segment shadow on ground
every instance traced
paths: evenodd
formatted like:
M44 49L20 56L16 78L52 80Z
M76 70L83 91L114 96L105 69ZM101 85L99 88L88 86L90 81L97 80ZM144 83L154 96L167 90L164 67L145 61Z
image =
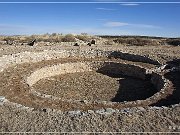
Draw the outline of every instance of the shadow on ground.
M175 90L174 90L172 95L171 95L165 99L163 99L158 102L154 104L151 105L154 106L168 106L180 103L180 72L178 71L174 71L176 72L170 72L166 74L165 73L165 77L171 81L172 81Z
M158 61L150 59L150 58L139 55L131 54L127 53L123 53L119 51L115 51L111 53L108 57L109 58L118 58L131 61L136 62L142 62L156 65L160 65L160 63Z
M156 90L150 82L151 81L147 81L135 78L130 77L126 77L126 78L118 80L119 84L119 88L117 93L113 99L112 98L112 102L118 102L129 101L144 100L149 97L153 95L157 92Z
M101 71L103 70L97 72L106 75L110 77L117 78L117 80L119 84L119 88L115 97L111 99L112 102L116 102L131 101L140 100L144 100L149 97L153 96L157 91L154 86L150 83L150 80L144 80L132 77L130 77L118 74L114 74L106 71Z
M173 94L169 96L165 99L163 99L154 104L151 105L154 106L168 106L176 104L179 104L180 102L180 71L175 70L177 71L172 71L165 74L165 77L173 83L174 89ZM180 65L180 59L174 59L171 61L169 61L165 64L167 64L166 69L173 69L175 67L179 67Z

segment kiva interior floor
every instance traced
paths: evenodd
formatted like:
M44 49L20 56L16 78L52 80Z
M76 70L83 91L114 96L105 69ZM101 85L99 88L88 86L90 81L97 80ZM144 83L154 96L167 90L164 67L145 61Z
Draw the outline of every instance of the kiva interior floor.
M64 100L71 99L75 100L102 101L111 101L115 102L132 101L138 100L145 99L151 96L156 92L154 87L153 87L149 81L142 80L137 78L129 77L121 75L120 76L106 75L99 73L95 71L90 71L92 72L71 73L73 74L60 75L52 77L42 79L35 84L33 85L33 89L43 94L52 95L56 97L58 97Z

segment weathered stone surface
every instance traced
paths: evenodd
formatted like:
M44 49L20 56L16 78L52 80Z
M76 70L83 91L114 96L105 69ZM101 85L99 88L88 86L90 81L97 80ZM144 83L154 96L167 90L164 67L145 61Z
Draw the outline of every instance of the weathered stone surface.
M79 110L77 111L70 111L67 113L71 116L77 116L81 115L81 111Z

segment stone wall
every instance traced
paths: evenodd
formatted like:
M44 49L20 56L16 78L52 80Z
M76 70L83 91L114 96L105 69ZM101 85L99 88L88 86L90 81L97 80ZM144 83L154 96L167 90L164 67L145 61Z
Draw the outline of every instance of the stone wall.
M48 77L54 76L62 74L73 73L79 72L92 71L88 64L80 62L76 62L78 63L67 63L55 65L47 67L42 67L44 68L39 69L34 72L28 77L27 78L27 83L30 87L31 86L41 79Z
M107 62L105 62L102 67L98 69L98 72L113 74L120 75L124 75L133 77L143 79L145 79L146 75L146 69L136 65L132 65L124 63Z
M160 65L160 63L158 61L154 60L151 59L146 56L142 56L133 54L125 53L126 52L113 51L115 52L111 52L109 56L110 57L118 58L127 60L137 62L142 62L151 64Z
M90 50L82 50L84 51L76 50L71 50L67 51L67 50L56 51L48 50L50 51L45 50L42 52L26 52L15 54L10 55L6 55L0 58L1 63L0 64L0 70L1 72L5 69L9 67L13 66L17 64L38 62L43 60L47 60L65 58L71 57L72 58L92 58L92 61L90 62L67 63L63 65L62 64L51 66L53 67L45 67L41 69L38 69L27 78L27 83L31 86L39 80L45 77L53 76L55 75L68 73L81 72L95 70L104 72L108 72L116 74L122 74L126 75L143 79L145 79L146 75L146 70L145 68L134 65L123 63L104 62L93 62L93 58L106 57L112 57L113 52L108 51ZM163 77L162 75L155 73L154 73L150 76L152 76L151 81L159 91L154 96L150 97L145 100L140 100L131 102L115 103L110 102L110 103L105 102L95 103L98 104L102 104L106 106L110 105L118 107L118 106L125 107L141 106L142 105L146 106L158 101L159 100L160 100L162 96L164 98L170 94L166 92L171 86L171 82ZM151 63L158 64L154 61L148 58L148 57L123 53L120 52L120 55L114 56L113 57L133 61L138 61L147 63Z
M27 78L27 83L31 86L41 79L44 78L62 74L72 73L81 72L85 72L95 70L98 72L109 74L124 75L142 79L145 79L146 75L146 69L135 65L132 65L124 63L107 62L99 61L93 62L89 62L83 61L85 62L67 63L44 67L40 69L38 69L34 72L28 77Z
M47 60L65 58L71 57L90 58L111 57L111 56L113 52L111 51L105 51L95 50L91 49L93 50L82 50L84 51L76 50L68 50L70 51L64 50L57 51L51 50L45 50L41 52L25 52L9 55L5 55L1 57L0 58L1 63L0 64L0 71L4 70L3 69L3 68L7 68L9 66L13 66L17 64L20 64L28 62L38 62L43 60ZM127 60L132 61L136 59L136 61L144 62L148 63L152 63L153 60L150 59L144 56L143 57L139 55L133 55L125 53L121 53L119 54L124 54L119 58ZM158 62L153 62L156 63Z
M161 75L157 73L152 73L151 76L151 82L157 89L159 91L162 89L165 83L165 78Z

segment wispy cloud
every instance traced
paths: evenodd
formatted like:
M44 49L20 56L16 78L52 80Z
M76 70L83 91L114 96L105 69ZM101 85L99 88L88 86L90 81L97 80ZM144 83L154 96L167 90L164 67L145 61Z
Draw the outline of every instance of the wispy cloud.
M153 25L145 24L129 24L129 26L131 26L143 28L157 28L155 29L159 28L157 29L161 28L161 27Z
M107 21L107 19L97 19L97 21Z
M104 25L104 26L109 27L118 27L130 25L128 23L118 22L106 22Z
M109 11L113 11L117 9L105 8L95 8L98 10L102 10Z
M116 27L129 26L143 28L159 28L161 27L147 24L136 24L130 23L120 22L116 22L110 21L112 22L107 22L103 25L106 27Z
M124 3L126 4L121 4L119 5L126 6L137 6L141 4L133 3Z

